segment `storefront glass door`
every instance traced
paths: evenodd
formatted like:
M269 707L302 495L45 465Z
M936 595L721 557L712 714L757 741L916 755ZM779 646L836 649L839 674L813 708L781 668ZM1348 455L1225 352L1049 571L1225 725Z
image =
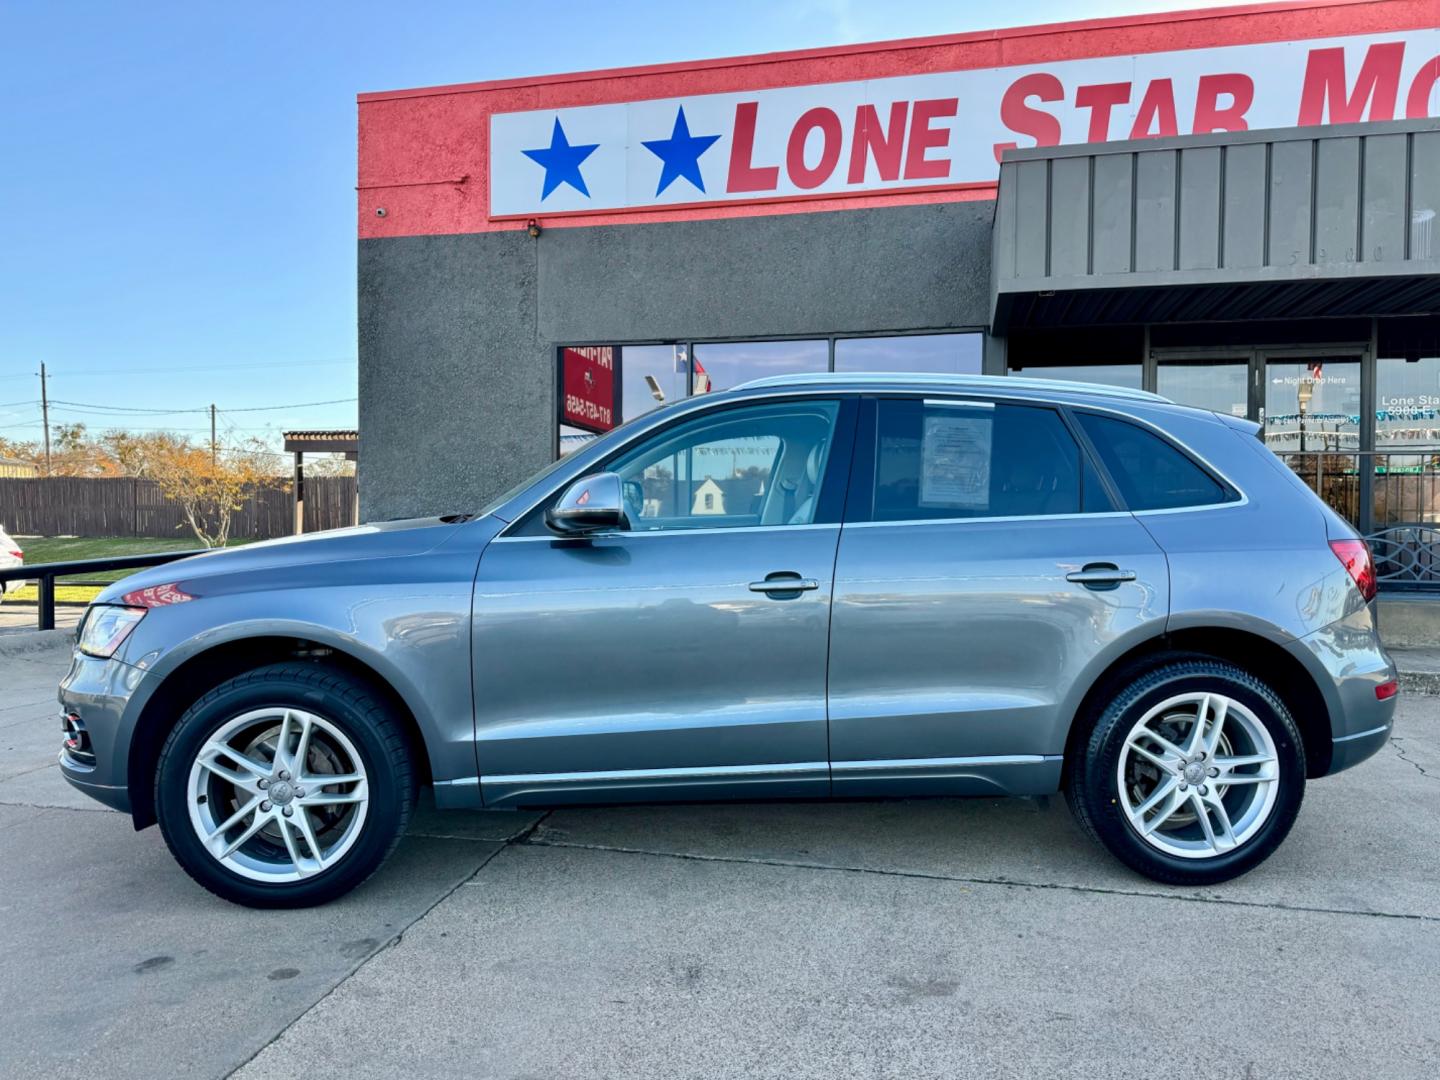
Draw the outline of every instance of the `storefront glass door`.
M1263 353L1259 355L1265 443L1337 512L1353 523L1363 523L1362 509L1371 497L1370 459L1362 453L1362 368L1359 355L1309 355Z
M1158 358L1156 373L1156 392L1179 403L1239 417L1249 416L1251 411L1249 396L1251 360L1251 353L1247 350L1235 354L1204 356L1167 356Z
M1266 355L1263 376L1265 442L1276 454L1354 453L1360 449L1362 412L1361 401L1361 366L1358 357Z

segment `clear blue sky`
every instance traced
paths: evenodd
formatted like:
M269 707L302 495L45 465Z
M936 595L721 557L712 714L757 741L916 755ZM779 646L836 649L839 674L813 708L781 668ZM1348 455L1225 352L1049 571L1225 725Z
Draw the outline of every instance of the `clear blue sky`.
M0 0L0 383L0 437L38 438L38 364L50 368L52 398L144 410L217 405L224 411L355 396L355 96L357 92L945 33L1093 16L1211 5L1202 0L1061 0L866 2L839 0L730 0L722 4L484 0L406 3L251 0L247 3ZM355 424L355 404L230 415L241 434ZM127 427L204 427L203 417L135 414ZM53 421L85 420L97 429L116 425L111 418L57 406Z

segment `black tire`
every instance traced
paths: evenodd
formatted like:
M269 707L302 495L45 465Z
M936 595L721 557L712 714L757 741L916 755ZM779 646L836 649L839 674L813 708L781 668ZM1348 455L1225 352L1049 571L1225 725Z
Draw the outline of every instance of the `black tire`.
M1277 694L1262 681L1234 665L1208 656L1174 656L1162 658L1146 669L1121 678L1090 719L1091 729L1077 740L1067 757L1065 791L1068 804L1080 827L1130 868L1157 882L1176 885L1209 885L1239 877L1264 861L1283 841L1296 819L1304 794L1305 758L1302 738L1288 710ZM1275 745L1279 779L1274 804L1261 826L1236 848L1213 856L1190 858L1162 851L1142 838L1121 805L1118 774L1121 751L1132 728L1151 709L1175 695L1192 692L1221 693L1246 707L1264 727Z
M155 804L159 827L171 852L187 873L206 889L228 901L255 908L294 908L323 904L349 892L370 877L391 854L407 826L416 801L417 782L405 734L383 700L367 683L343 671L313 663L289 662L263 666L233 678L210 690L186 710L161 749L155 776ZM365 816L354 841L334 865L296 882L274 883L250 879L224 865L206 849L191 822L188 792L190 772L195 758L208 739L232 719L252 710L286 706L320 715L342 732L358 753L366 773L369 793Z

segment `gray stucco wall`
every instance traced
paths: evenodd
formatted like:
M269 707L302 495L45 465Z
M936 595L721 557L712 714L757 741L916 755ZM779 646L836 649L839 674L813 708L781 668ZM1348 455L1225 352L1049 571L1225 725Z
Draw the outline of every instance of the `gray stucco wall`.
M522 231L455 236L367 240L359 244L359 394L361 515L367 520L472 509L551 460L556 416L555 348L565 344L838 334L985 326L989 311L991 201L686 222L547 229L535 240Z

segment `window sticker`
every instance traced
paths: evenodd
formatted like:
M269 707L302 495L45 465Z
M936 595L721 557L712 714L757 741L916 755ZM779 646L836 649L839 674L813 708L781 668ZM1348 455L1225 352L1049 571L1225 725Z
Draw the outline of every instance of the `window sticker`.
M989 510L990 475L993 417L989 415L968 415L950 412L939 413L927 411L924 417L923 435L921 451L920 506L982 511Z

